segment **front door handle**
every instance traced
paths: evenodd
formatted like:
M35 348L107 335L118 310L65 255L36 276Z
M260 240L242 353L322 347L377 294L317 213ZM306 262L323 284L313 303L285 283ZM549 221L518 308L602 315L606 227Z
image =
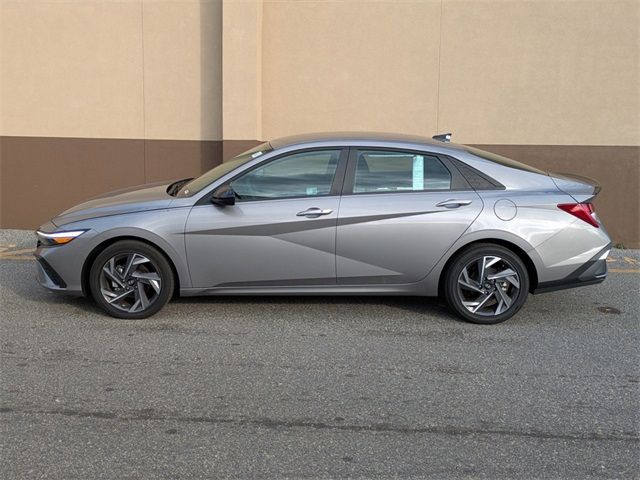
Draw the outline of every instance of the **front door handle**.
M314 217L331 214L334 211L331 209L322 209L315 207L296 213L297 216Z
M462 200L452 199L448 199L443 201L436 204L437 207L443 207L452 209L453 208L458 208L461 206L463 206L471 204L473 202L470 200Z

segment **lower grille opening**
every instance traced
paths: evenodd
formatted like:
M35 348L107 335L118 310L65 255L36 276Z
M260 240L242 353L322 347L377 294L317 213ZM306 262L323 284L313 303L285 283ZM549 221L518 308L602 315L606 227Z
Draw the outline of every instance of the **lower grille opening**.
M61 288L66 288L67 284L48 262L41 257L35 257L47 275L52 281L56 285Z

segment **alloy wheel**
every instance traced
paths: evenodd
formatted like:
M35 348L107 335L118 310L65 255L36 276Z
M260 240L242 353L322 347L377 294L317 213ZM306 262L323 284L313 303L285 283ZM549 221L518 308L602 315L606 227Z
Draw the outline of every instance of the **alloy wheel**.
M100 272L99 279L100 291L104 300L109 304L124 312L132 313L144 311L157 300L162 288L162 280L157 267L149 258L138 253L123 253L111 257L103 266Z
M457 284L457 293L462 304L470 313L482 316L497 316L507 311L517 299L520 289L520 279L517 271L510 262L500 256L486 255L475 259L466 264L458 277Z

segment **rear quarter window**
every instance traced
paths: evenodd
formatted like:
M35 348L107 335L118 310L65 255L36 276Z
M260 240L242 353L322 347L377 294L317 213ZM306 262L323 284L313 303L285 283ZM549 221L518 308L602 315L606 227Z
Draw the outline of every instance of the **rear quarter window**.
M501 165L508 167L539 174L547 175L548 173L512 159L493 153L481 150L476 148L465 146L465 150L476 156Z

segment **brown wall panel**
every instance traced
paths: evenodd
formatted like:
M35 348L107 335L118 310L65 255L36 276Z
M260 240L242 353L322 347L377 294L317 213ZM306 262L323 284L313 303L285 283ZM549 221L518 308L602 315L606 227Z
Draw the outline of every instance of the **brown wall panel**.
M2 184L2 227L33 229L54 215L80 201L113 189L144 183L144 140L60 138L25 137L6 137L0 137L2 162L1 180Z
M239 154L244 152L258 145L263 142L256 140L225 140L221 143L223 144L222 151L222 157L224 161L228 160L234 157Z
M554 172L574 173L594 178L601 183L602 189L595 202L597 212L615 243L620 243L629 248L640 248L640 146L576 146L554 145L474 145L479 148L503 155L544 170Z
M0 217L4 228L34 228L61 211L83 200L102 193L132 185L195 176L261 142L255 140L201 141L166 140L140 140L22 137L0 137L1 185ZM629 247L640 247L640 184L640 147L628 146L491 145L475 145L480 148L510 157L549 171L577 173L595 178L604 186L596 201L597 210L614 241Z
M62 138L0 136L1 178L0 216L3 228L19 228L32 229L53 216L79 202L100 194L129 186L169 179L175 179L196 176L221 162L222 145L220 141L191 141L169 140Z
M222 141L193 141L171 140L145 140L146 173L146 183L190 177L195 177L221 163L222 159Z

